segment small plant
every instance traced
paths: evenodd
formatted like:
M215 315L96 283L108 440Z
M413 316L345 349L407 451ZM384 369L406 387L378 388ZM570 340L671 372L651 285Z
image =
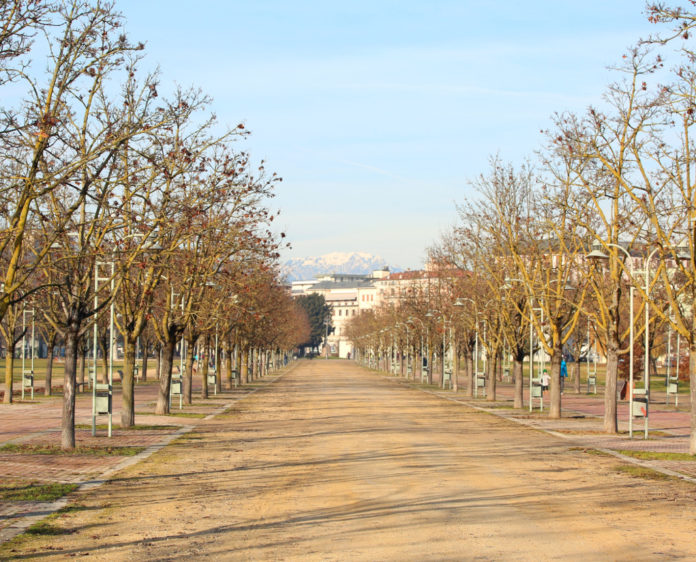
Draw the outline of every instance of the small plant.
M6 453L23 454L56 455L78 455L101 456L134 456L145 450L145 447L123 446L85 446L79 447L69 450L65 450L56 445L42 444L35 445L27 444L6 444L0 448L0 452Z
M597 449L584 447L571 447L568 451L577 451L592 455L608 457L613 456L608 453Z
M659 452L632 450L619 450L618 452L623 455L644 460L660 460L683 461L696 461L696 455L692 455L687 453Z
M67 534L71 532L51 524L45 521L40 521L30 526L26 531L26 535L41 536L53 536Z
M0 498L4 501L38 501L47 502L54 501L72 492L78 487L76 484L54 483L47 483L25 482L23 481L1 486L0 489Z
M624 465L619 465L614 469L618 472L634 477L655 480L661 480L665 481L670 480L677 480L676 478L659 472L649 468L631 464Z

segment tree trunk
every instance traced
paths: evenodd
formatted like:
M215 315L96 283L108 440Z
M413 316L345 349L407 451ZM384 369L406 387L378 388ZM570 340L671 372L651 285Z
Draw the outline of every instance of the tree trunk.
M459 388L458 383L458 379L461 362L461 359L458 347L455 344L454 349L454 360L452 378L452 388L453 392L457 393Z
M109 355L108 338L107 340L103 340L104 344L100 345L102 352L102 358L101 356L103 370L100 377L96 377L96 372L95 377L102 383L108 383L109 363Z
M57 336L56 332L51 332L48 339L47 346L47 357L46 370L44 394L46 396L51 396L52 392L52 377L53 363L55 347L55 343Z
M514 399L513 408L520 409L524 407L523 398L523 359L515 358L513 365L514 394Z
M486 397L486 401L496 401L497 379L498 366L499 358L499 354L497 349L492 350L488 367Z
M202 352L199 356L199 360L198 364L202 382L201 394L201 398L208 399L209 395L208 390L208 380L207 380L209 369L209 336L206 335L203 340L203 348Z
M183 381L184 404L188 405L192 404L193 369L195 350L195 345L197 337L193 337L186 339L186 344L188 348L188 353L185 362Z
M241 384L243 385L248 384L249 380L249 371L248 367L249 359L249 350L247 346L242 349L241 358L240 368Z
M157 379L161 379L162 367L161 361L162 357L162 346L159 342L155 347L155 372Z
M79 350L77 370L79 374L79 383L84 391L85 374L86 362L85 352L83 346L79 344Z
M551 369L550 376L550 403L549 418L558 419L561 417L561 394L560 369L562 357L562 344L558 343L554 347L552 352L550 365Z
M574 391L576 394L580 394L581 390L580 369L580 365L578 361L574 361L573 366L573 371Z
M427 353L428 357L427 380L427 385L432 385L433 383L434 358L434 354L432 350L432 346L428 346L428 351Z
M226 376L228 383L228 389L232 390L233 386L233 377L232 379L233 365L232 363L233 355L231 352L229 343L225 341L224 346L225 354L224 352L226 371Z
M689 371L690 395L690 401L691 405L690 412L690 428L691 428L689 444L689 453L693 455L696 454L696 339L690 343L690 367Z
M63 389L63 400L61 430L61 449L66 450L75 449L75 391L76 375L79 351L79 325L77 326L72 326L66 331L65 344L65 363Z
M143 382L147 381L148 358L149 346L149 342L146 341L142 347L142 354L141 375L141 379Z
M124 338L124 361L122 382L121 428L127 428L132 427L135 422L135 405L134 394L135 384L134 369L136 361L136 340L131 338L127 334Z
M607 350L607 356L604 400L604 413L603 428L606 433L617 433L618 431L617 384L618 360L617 348L609 343Z
M471 352L469 350L465 356L466 377L465 380L465 396L470 398L473 397L473 386L474 372L473 374L474 366L474 358Z
M162 347L161 370L158 395L155 413L159 415L167 415L170 411L169 405L170 395L170 389L175 348L176 346L176 336L170 333L170 338L166 341Z
M8 341L7 346L5 369L5 386L4 403L9 404L13 402L13 385L14 363L16 346L12 343Z
M222 376L223 354L222 346L218 346L215 351L215 358L216 380L216 392L221 394L222 390Z

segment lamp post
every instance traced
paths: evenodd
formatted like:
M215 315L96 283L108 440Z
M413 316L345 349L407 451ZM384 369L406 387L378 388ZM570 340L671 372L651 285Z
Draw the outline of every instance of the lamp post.
M649 264L652 258L659 249L657 246L648 256L644 263L644 278L645 284L644 288L645 294L645 318L644 357L644 365L645 403L644 419L645 423L644 432L644 438L648 439L648 431L649 423L648 419L649 415L650 384L649 363L650 350L649 341L649 294L650 290L649 275Z
M109 312L108 383L97 385L96 375L97 369L97 351L98 329L96 317L93 332L93 356L92 391L92 435L96 436L96 417L99 413L108 415L108 437L112 437L112 406L113 384L114 328L115 304L114 300L115 278L115 262L100 262L95 262L94 284L94 303L95 311L98 307L98 290L100 281L110 281L110 297L111 301ZM110 277L99 277L99 267L110 265L111 273Z
M22 311L22 399L24 401L25 387L29 386L31 389L31 398L33 401L34 395L34 358L35 354L34 350L35 334L35 311L34 306L28 311L25 304ZM30 371L26 369L25 361L26 351L26 313L30 313L32 318L31 325L31 347L30 356L31 366Z
M634 283L634 270L632 257L628 251L619 244L607 243L606 246L617 248L625 254L629 262L629 275L631 279L631 286L629 290L630 311L629 322L629 413L628 419L629 431L629 436L631 439L633 435L634 385ZM609 256L603 253L599 248L595 248L586 256L590 259L597 260L608 260ZM648 405L649 397L646 389L645 428L645 437L647 440L648 428ZM646 358L647 356L647 322L648 318L647 313L647 298L646 301ZM646 276L646 297L647 295L647 274ZM648 260L654 255L655 249L648 259ZM589 319L588 321L588 339L589 337ZM589 339L588 341L588 354L589 352Z

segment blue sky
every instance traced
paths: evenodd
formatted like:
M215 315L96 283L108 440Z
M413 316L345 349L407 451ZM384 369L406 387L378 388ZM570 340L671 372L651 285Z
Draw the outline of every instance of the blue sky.
M605 85L618 77L606 68L617 63L628 46L657 29L646 21L641 0L528 1L488 0L382 0L342 2L323 1L213 0L188 1L117 0L127 19L130 38L147 41L148 64L161 66L164 84L197 85L212 96L219 120L230 125L243 121L253 134L242 146L284 178L271 205L281 209L280 223L294 247L286 257L300 257L333 252L363 251L375 254L400 267L420 268L427 248L456 221L455 204L472 195L467 182L486 170L488 157L498 152L504 160L519 161L534 152L543 141L540 130L548 126L553 111L580 110L600 102Z

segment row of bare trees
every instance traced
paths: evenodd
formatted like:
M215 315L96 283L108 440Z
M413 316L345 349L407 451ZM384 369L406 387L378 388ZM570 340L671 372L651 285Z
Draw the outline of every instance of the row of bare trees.
M692 1L686 9L653 2L645 7L650 21L660 26L660 36L645 38L626 53L615 70L618 80L607 88L602 103L579 114L567 112L555 114L544 145L533 160L517 166L492 156L489 170L471 182L476 194L458 206L459 223L431 248L431 256L443 271L466 272L454 277L449 295L449 307L459 299L459 310L467 312L458 330L468 351L473 330L484 318L489 332L485 344L492 359L505 347L515 360L515 406L522 404L522 360L529 351L530 336L551 358L551 417L561 416L560 366L564 351L586 338L580 336L588 323L607 358L604 425L607 432L617 432L617 375L620 358L629 353L632 333L635 345L648 331L649 345L656 345L655 334L673 330L685 341L690 353L691 453L696 453L696 189L692 131L696 117L696 65L690 37L696 21ZM631 287L635 294L633 327L629 311ZM445 310L440 317L458 317L457 313Z
M242 124L225 129L211 113L211 100L196 89L177 88L170 96L159 95L159 75L142 73L143 45L130 42L123 29L125 21L112 2L97 0L1 0L0 83L7 105L2 110L0 129L0 256L1 262L0 319L8 350L5 402L12 401L12 363L23 307L32 304L51 350L59 339L65 347L65 363L62 447L74 448L75 384L81 350L94 324L110 314L124 345L122 427L134 424L134 374L137 341L149 329L163 350L157 413L166 413L175 347L182 338L191 346L217 337L229 362L236 347L243 379L247 374L248 354L255 349L258 365L268 365L267 352L290 349L306 329L306 323L279 282L277 260L282 238L270 231L275 214L266 207L280 178L251 163L249 155L234 147L247 133ZM192 360L188 361L184 375L185 400L191 401ZM51 390L51 368L45 390Z

